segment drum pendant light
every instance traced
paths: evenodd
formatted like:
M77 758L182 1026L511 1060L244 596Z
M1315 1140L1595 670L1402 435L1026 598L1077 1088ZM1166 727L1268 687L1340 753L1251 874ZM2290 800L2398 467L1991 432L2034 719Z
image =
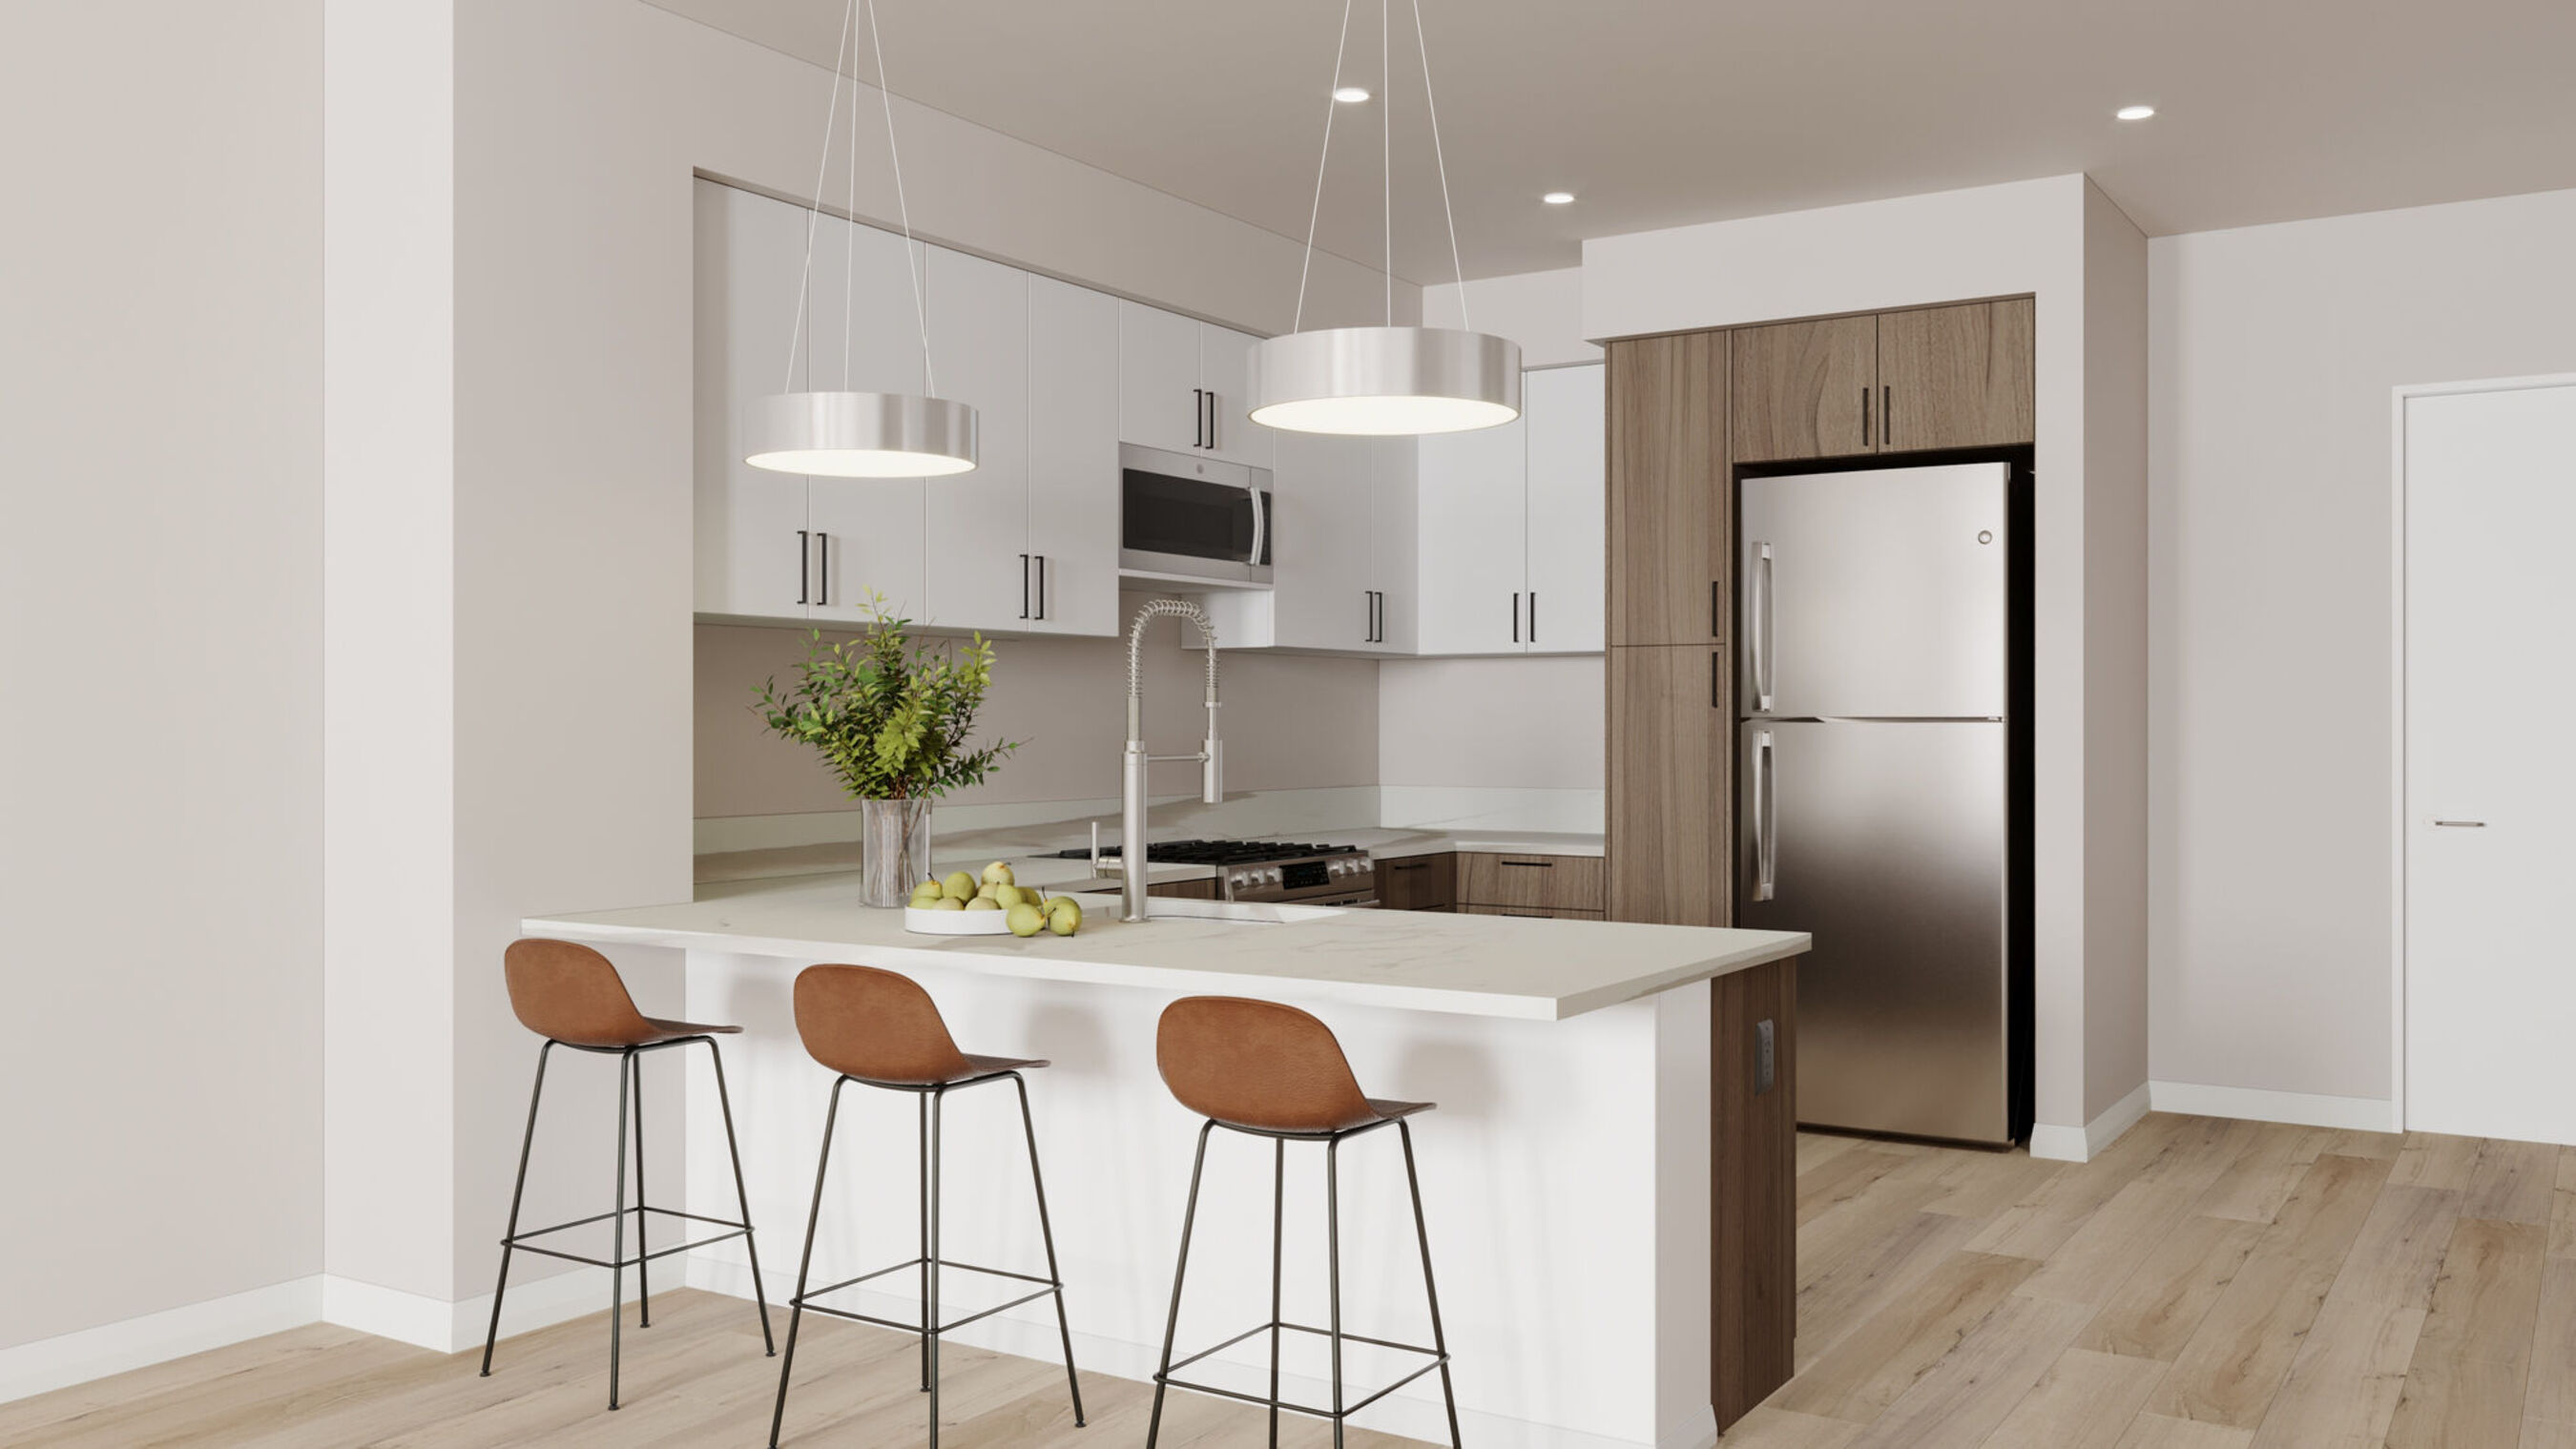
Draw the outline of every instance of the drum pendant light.
M1499 336L1467 330L1466 292L1442 150L1419 0L1411 0L1442 197L1459 288L1462 329L1395 325L1392 302L1391 53L1387 45L1389 0L1380 0L1382 159L1387 309L1385 325L1302 330L1302 318L1335 108L1329 107L1292 332L1260 342L1251 352L1248 392L1250 420L1272 428L1315 433L1372 436L1423 435L1471 430L1507 423L1520 413L1521 357L1517 344ZM1341 89L1352 0L1346 0L1331 90Z
M874 0L866 0L869 37L875 55L889 151L904 240L905 269L915 306L922 355L923 395L850 390L850 319L844 312L842 391L792 391L811 289L814 241L841 88L843 54L856 74L854 23L860 0L849 0L834 64L832 100L826 118L787 370L786 390L751 403L742 422L750 466L783 473L848 478L913 478L963 473L977 467L977 413L970 404L936 397L921 280L915 260ZM856 213L857 86L853 78L850 123L850 207ZM845 286L845 309L854 305L855 291Z

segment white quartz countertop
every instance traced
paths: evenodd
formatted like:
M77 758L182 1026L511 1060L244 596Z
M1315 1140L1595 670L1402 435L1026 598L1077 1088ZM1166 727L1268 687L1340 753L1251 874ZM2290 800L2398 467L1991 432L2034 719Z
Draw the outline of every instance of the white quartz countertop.
M1268 837L1355 845L1380 861L1456 851L1601 857L1606 853L1601 834L1367 827L1360 829L1273 831ZM1022 884L1045 886L1070 885L1096 877L1087 860L1058 860L1053 853L1087 844L1065 829L1027 828L994 830L940 837L935 850L942 869L976 870L989 859L1008 860ZM858 842L848 841L700 855L694 876L701 885L857 871L861 862ZM1161 883L1214 878L1219 872L1212 866L1154 862L1148 880Z
M900 911L861 907L854 875L834 875L706 883L695 902L525 919L526 935L779 957L792 962L844 960L896 969L943 968L1033 979L1342 1003L1518 1019L1559 1020L1808 951L1806 933L1457 914L1264 906L1158 899L1145 923L1121 922L1115 896L1085 897L1085 921L1075 937L934 937L905 932Z

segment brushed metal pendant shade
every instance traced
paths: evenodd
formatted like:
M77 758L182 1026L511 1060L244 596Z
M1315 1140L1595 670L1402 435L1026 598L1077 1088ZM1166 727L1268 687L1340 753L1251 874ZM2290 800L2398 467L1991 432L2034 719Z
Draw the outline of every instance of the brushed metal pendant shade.
M961 474L978 466L978 416L971 404L937 397L926 312L914 249L874 0L864 0L904 246L905 268L921 342L923 394L850 390L850 317L843 316L842 391L782 391L747 404L741 422L746 464L754 468L797 475L848 478L918 478ZM842 87L844 53L852 74L850 207L857 214L855 24L861 0L847 0L841 36L834 58L831 98L807 230L794 333L790 337L786 387L793 388L811 288L815 237Z
M978 417L974 407L961 401L908 394L839 391L791 393L761 397L747 407L743 433L750 441L748 465L773 471L811 476L858 478L903 478L941 476L967 472L977 467Z
M1391 0L1379 0L1380 107L1379 162L1386 294L1385 325L1303 329L1306 298L1333 139L1335 107L1328 105L1294 317L1289 333L1262 341L1252 349L1247 391L1251 421L1274 429L1351 436L1405 436L1464 432L1508 423L1521 414L1521 349L1506 337L1474 331L1466 313L1467 291L1450 199L1420 0L1411 0L1415 46L1421 58L1424 98L1458 289L1461 327L1454 329L1394 324ZM1345 0L1331 89L1338 107L1350 29L1352 0Z
M1275 429L1356 436L1424 435L1465 431L1505 424L1519 415L1521 404L1521 353L1516 343L1492 334L1430 327L1371 326L1308 330L1263 340L1251 350L1248 390L1250 420Z

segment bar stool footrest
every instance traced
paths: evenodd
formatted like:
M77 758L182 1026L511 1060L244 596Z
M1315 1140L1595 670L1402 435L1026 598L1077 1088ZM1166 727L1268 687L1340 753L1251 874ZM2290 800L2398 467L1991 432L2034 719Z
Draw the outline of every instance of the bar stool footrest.
M500 1241L505 1248L594 1266L621 1269L738 1238L747 1238L752 1230L747 1224L660 1207L640 1206L595 1215L547 1227L504 1236ZM534 1244L534 1239L627 1216L636 1216L639 1239L642 1231L642 1214L649 1213L729 1229L727 1232L613 1261Z
M1410 1383L1444 1366L1449 1356L1437 1349L1346 1332L1340 1334L1341 1340L1422 1356L1427 1362L1338 1411L1281 1400L1275 1405L1282 1410L1326 1420L1345 1419ZM1275 1402L1268 1397L1177 1378L1176 1371L1264 1333L1279 1331L1298 1332L1329 1339L1333 1336L1329 1329L1284 1322L1266 1322L1175 1362L1152 1378L1157 1384L1268 1407Z
M947 1259L925 1259L919 1256L790 1297L789 1306L851 1321L917 1334L926 1331L919 1321L907 1323L815 1302L820 1297L904 1271L934 1264L943 1271L958 1271L1040 1285L1036 1291L927 1329L939 1336L987 1317L1059 1293L1062 1284L1042 1276L969 1264Z

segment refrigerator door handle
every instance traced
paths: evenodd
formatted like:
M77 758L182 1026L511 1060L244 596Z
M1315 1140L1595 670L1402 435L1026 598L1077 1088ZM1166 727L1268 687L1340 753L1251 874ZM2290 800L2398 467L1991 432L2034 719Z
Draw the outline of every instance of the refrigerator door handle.
M1776 883L1776 821L1773 776L1773 739L1770 730L1755 731L1753 742L1753 772L1755 824L1755 856L1752 898L1759 903L1774 900Z
M1756 542L1753 546L1755 569L1750 601L1752 615L1748 629L1754 692L1754 713L1767 714L1774 708L1774 685L1772 656L1773 632L1773 554L1770 542Z

